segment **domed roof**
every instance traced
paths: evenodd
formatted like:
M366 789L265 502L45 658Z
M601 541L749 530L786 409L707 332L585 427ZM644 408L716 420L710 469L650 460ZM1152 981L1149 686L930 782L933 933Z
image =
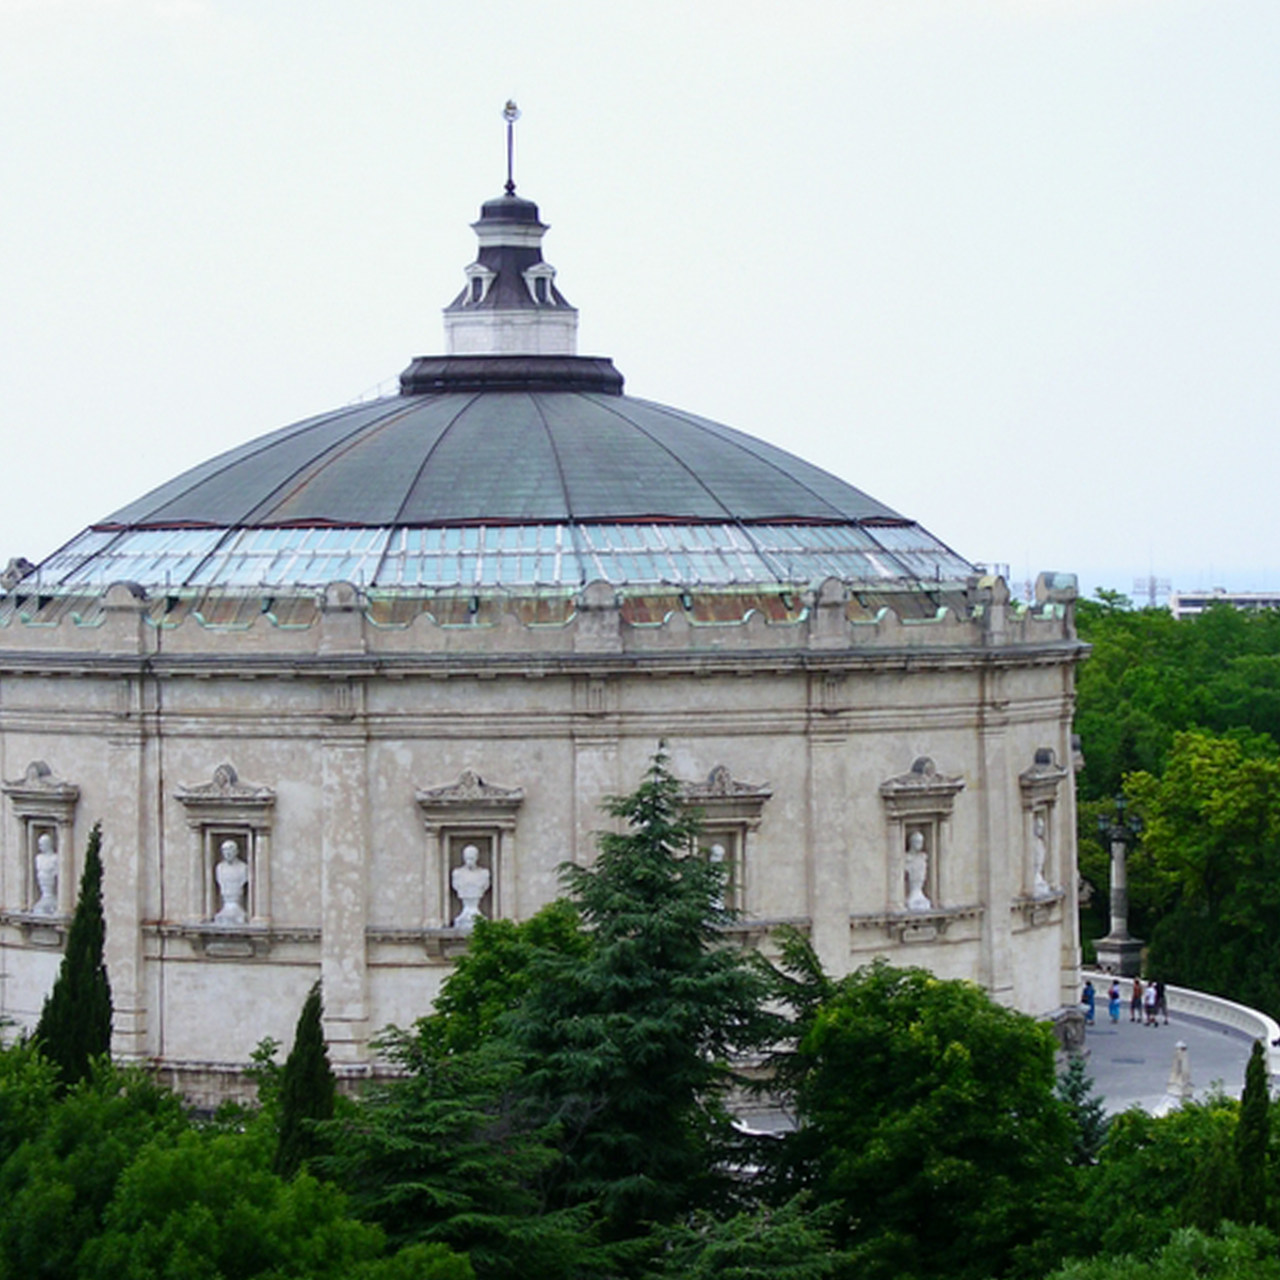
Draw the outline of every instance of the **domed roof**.
M904 521L894 512L849 484L765 442L678 409L620 395L540 389L439 392L382 399L309 419L225 453L170 481L100 522L103 528L196 526L253 527L306 524L413 527L476 523L655 521L707 522Z
M401 377L401 395L349 406L283 428L197 466L94 524L37 568L38 592L84 593L124 580L163 594L305 590L343 579L372 591L576 588L596 578L625 586L731 587L736 584L806 584L832 576L877 586L954 583L973 573L973 567L914 522L838 478L768 443L697 415L622 394L623 379L609 360L575 355L577 314L553 286L554 269L543 261L537 205L514 196L487 201L476 226L481 255L467 270L468 286L444 311L449 355L416 359Z

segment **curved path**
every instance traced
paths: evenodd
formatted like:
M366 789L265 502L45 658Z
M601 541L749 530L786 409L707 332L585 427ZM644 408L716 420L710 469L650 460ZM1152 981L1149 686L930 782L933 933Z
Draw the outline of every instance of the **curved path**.
M1106 993L1110 980L1105 974L1085 974L1092 978L1098 993L1096 1022L1086 1029L1087 1064L1097 1095L1102 1098L1108 1112L1118 1112L1135 1105L1157 1113L1177 1103L1167 1095L1177 1041L1187 1044L1193 1097L1199 1100L1215 1088L1238 1098L1243 1088L1245 1069L1255 1037L1274 1039L1280 1030L1273 1021L1251 1010L1190 991L1170 987L1170 1021L1153 1027L1130 1021L1128 1002L1130 982L1121 980L1123 996L1120 1023L1112 1024L1107 1014ZM1271 1067L1274 1079L1280 1053L1273 1047Z

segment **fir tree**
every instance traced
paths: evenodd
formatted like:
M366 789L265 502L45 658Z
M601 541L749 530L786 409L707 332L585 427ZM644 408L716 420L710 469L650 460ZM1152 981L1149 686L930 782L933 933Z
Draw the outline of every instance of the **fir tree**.
M90 834L76 908L67 936L66 948L56 981L44 1005L33 1039L42 1053L57 1067L63 1090L89 1077L92 1060L110 1053L112 1010L110 985L104 960L105 927L102 899L101 824L96 823Z
M1261 1041L1255 1041L1246 1070L1245 1085L1241 1100L1235 1138L1235 1147L1239 1184L1238 1219L1246 1223L1263 1224L1266 1220L1266 1159L1269 1142L1269 1096L1266 1051Z
M293 1047L285 1064L280 1083L280 1129L274 1169L281 1177L292 1178L305 1162L320 1153L321 1141L315 1130L315 1122L333 1119L335 1099L335 1082L327 1054L322 1025L323 1008L318 981L307 996L298 1020Z

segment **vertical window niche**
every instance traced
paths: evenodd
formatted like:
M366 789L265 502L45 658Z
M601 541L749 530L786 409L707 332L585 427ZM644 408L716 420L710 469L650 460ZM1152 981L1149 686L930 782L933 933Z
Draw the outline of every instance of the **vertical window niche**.
M448 834L446 905L445 917L449 927L470 930L476 918L495 919L499 913L494 905L499 902L499 859L495 858L495 847L501 839L501 832L458 830Z
M209 783L179 788L177 798L186 811L187 824L192 833L192 851L187 899L189 917L196 921L230 927L270 924L270 844L276 794L269 788L241 783L232 765L220 765Z
M948 883L950 831L955 798L964 785L962 778L941 775L930 757L917 757L908 772L886 780L879 787L886 814L887 906L891 913L914 911L942 911L952 904L953 893Z
M74 817L80 794L79 788L58 778L44 761L32 761L21 779L3 784L18 831L19 874L14 884L14 907L21 912L44 916L64 917L72 914L77 891L78 871L75 847Z
M700 855L724 867L723 906L728 910L746 914L749 909L749 839L761 824L764 805L772 794L768 786L735 781L726 765L717 765L703 782L682 782L680 786L681 802L687 810L699 813L701 826L697 844Z
M734 827L719 828L704 828L698 840L698 853L706 860L721 867L724 877L720 905L727 910L739 913L744 910L744 882L743 849L745 841L745 831Z
M416 797L427 837L424 914L425 928L469 931L476 918L494 919L516 915L514 868L516 818L524 797L521 789L488 784L477 774L469 770L463 772L456 783L417 790Z
M1059 765L1052 748L1040 748L1035 752L1032 765L1019 775L1023 826L1023 855L1020 879L1023 898L1050 898L1060 891L1060 859L1058 847L1057 803L1060 784L1068 775L1068 771Z

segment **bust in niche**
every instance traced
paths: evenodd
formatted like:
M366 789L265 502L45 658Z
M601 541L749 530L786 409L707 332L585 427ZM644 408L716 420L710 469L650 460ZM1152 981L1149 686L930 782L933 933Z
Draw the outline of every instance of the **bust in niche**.
M40 895L32 907L32 913L42 915L56 915L58 910L57 894L59 875L58 857L51 834L45 832L38 835L34 864L36 884Z
M929 862L924 833L917 830L909 833L904 860L907 888L906 908L910 911L925 911L932 909L932 903L923 890L928 874Z
M724 845L718 842L712 844L708 851L708 861L721 869L722 878L711 905L717 910L724 910L726 905L725 898L728 870L726 865L727 853Z
M1033 819L1034 891L1036 895L1047 895L1052 891L1044 873L1047 860L1047 824L1043 811L1037 811Z
M462 863L453 869L451 876L451 885L462 906L453 921L453 928L471 931L477 918L482 916L480 905L491 884L491 874L488 868L479 865L479 848L470 843L462 849Z
M244 901L248 878L248 868L240 853L239 845L235 840L227 839L220 844L220 859L215 868L215 877L221 898L220 908L214 917L214 924L241 925L249 923Z

